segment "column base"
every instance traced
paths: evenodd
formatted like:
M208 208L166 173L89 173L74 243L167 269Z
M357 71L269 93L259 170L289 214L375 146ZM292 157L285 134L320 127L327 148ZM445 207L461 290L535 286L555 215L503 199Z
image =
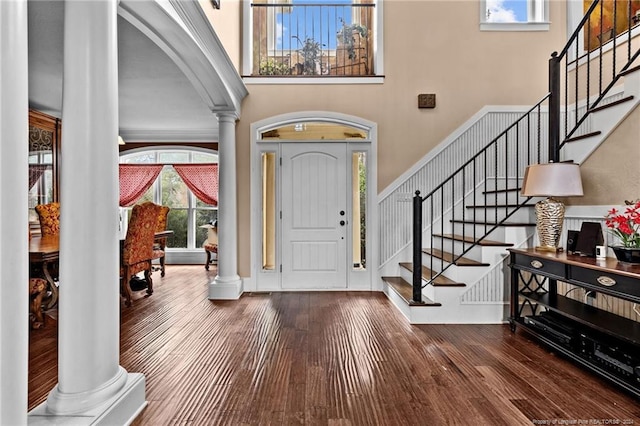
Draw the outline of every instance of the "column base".
M231 277L223 277L217 276L209 285L209 292L208 298L212 300L238 300L243 291L242 280L238 275Z
M145 398L145 379L142 373L127 373L126 383L118 393L102 404L92 409L77 413L60 415L52 414L47 410L47 402L43 403L28 413L28 425L67 425L71 424L80 426L89 425L129 425L147 405Z

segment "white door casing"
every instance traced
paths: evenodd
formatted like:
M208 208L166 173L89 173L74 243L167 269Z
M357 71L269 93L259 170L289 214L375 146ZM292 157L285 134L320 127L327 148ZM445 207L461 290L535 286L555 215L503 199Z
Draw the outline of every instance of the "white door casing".
M280 115L252 123L251 128L252 169L251 174L251 252L252 278L243 278L245 291L337 290L382 290L377 275L377 163L376 159L377 133L377 124L358 117L326 111L308 111ZM319 229L313 231L318 239L304 248L310 256L305 259L301 250L296 252L292 246L302 247L301 234L310 230L297 229L312 226L311 218L304 218L304 223L285 224L289 220L284 203L294 203L286 200L285 190L292 194L308 191L311 185L320 185L320 180L313 184L299 179L288 179L291 185L287 191L285 174L304 173L308 170L287 171L285 156L297 155L292 164L314 163L310 158L324 158L325 164L321 167L328 167L328 157L309 153L324 151L324 146L342 146L340 153L326 152L344 165L338 173L328 173L335 184L325 182L324 187L334 186L335 195L346 206L337 209L318 203L316 208L340 216L340 211L345 211L344 219L332 219L333 229L326 223L320 223ZM366 267L355 267L354 260L352 226L353 180L352 162L356 153L363 153L366 157L366 221L363 228L366 232ZM363 130L367 137L341 140L282 140L261 136L273 129L308 122L323 122L349 126ZM265 192L263 174L265 155L275 159L275 183L276 233L275 255L266 264L263 256L264 218L262 210ZM326 248L333 243L336 249L336 258L329 257L330 250L325 250L321 256L312 251ZM314 210L301 200L297 200L300 209ZM284 260L286 255L292 259L289 268ZM284 247L284 240L294 241L288 248ZM340 227L340 220L345 220L345 226ZM319 234L324 234L325 242L320 239ZM311 265L311 259L315 259L316 265ZM287 148L298 145L302 148Z
M349 190L347 183L347 167L346 144L338 142L330 143L292 143L282 144L282 164L281 168L282 182L282 217L281 224L282 259L282 289L331 289L347 287L347 240L349 227L347 209L347 197Z

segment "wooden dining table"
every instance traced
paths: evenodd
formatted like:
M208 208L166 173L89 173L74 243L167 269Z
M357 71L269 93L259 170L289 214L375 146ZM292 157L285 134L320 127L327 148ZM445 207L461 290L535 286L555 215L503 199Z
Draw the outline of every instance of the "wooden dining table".
M58 300L58 283L54 280L50 269L52 264L59 260L59 235L49 235L47 236L35 236L30 239L29 246L29 258L30 264L42 266L42 272L48 284L49 297L43 305L45 309L50 309L55 306ZM154 240L158 240L173 235L173 230L168 230L155 233ZM125 239L120 239L120 252Z

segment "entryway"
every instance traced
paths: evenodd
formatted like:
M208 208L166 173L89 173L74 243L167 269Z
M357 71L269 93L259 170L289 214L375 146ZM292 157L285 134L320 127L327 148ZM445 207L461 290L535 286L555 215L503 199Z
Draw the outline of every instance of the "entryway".
M331 113L301 113L272 118L252 125L253 150L252 185L252 232L254 285L247 285L244 291L339 290L372 290L375 208L375 125L364 120Z

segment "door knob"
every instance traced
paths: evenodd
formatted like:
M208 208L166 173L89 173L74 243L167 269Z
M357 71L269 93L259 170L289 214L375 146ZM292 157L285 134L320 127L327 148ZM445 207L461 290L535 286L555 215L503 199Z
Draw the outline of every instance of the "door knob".
M341 226L343 226L347 223L343 220L341 220L340 223Z
M345 214L345 211L341 210L339 214L342 216L346 215Z

